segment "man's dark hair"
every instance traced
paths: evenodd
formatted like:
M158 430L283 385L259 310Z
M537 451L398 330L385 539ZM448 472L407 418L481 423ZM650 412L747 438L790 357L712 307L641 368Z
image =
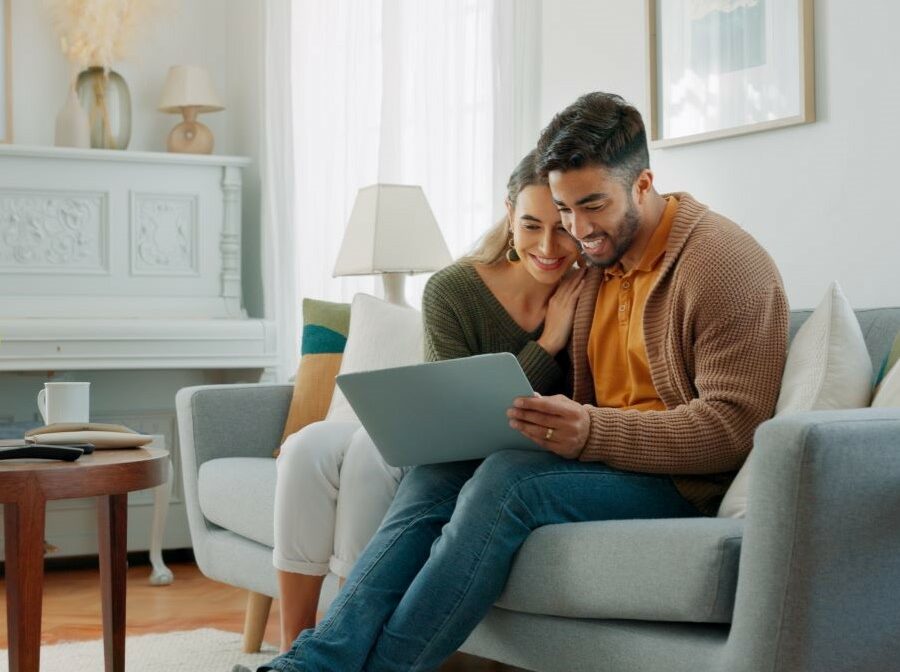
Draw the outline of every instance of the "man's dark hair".
M645 128L640 113L619 95L602 92L592 92L582 96L561 112L557 114L542 132L537 145L540 173L545 175L554 170L565 171L590 166L599 166L607 169L629 187L643 170L649 168L649 158Z

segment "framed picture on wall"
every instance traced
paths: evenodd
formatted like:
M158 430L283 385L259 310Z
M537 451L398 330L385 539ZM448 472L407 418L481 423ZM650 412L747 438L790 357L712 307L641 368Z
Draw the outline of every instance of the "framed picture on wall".
M813 0L647 0L650 122L650 143L654 148L708 140L814 121Z
M12 143L12 100L11 77L11 6L12 0L0 0L0 143Z

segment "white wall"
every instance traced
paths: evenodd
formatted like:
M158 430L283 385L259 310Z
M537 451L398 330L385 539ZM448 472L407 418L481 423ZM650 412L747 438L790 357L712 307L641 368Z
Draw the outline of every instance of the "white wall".
M895 68L900 52L895 30L900 23L900 4L874 0L816 0L815 12L817 120L814 124L651 152L651 163L660 190L685 190L750 231L770 252L782 272L793 308L817 305L830 279L838 279L854 307L900 306L900 276L896 259L900 246L900 214L896 199L900 156L900 89ZM544 0L541 114L543 124L583 92L605 90L621 94L648 116L645 3L637 0Z

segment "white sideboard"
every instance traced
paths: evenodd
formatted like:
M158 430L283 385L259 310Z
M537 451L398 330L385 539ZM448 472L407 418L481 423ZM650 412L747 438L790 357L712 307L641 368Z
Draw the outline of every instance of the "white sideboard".
M241 169L249 163L247 158L0 145L0 371L132 368L265 368L275 363L274 323L248 318L241 302Z
M0 424L35 421L34 395L46 380L91 380L92 420L122 423L143 432L162 435L173 456L175 485L166 536L166 548L187 546L190 542L181 494L174 396L179 386L209 382L254 381L277 364L274 322L248 317L242 303L241 252L242 169L251 163L243 157L0 145ZM69 501L48 507L46 536L66 556L96 552L92 502ZM130 496L129 550L147 549L153 499L150 492Z

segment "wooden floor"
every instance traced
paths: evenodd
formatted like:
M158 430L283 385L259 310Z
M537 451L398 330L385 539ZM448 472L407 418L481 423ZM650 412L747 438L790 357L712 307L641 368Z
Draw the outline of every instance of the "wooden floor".
M130 566L128 573L127 614L127 634L132 635L187 630L209 627L241 633L247 592L204 578L193 563L182 562L169 564L175 575L175 582L169 586L153 587L148 584L149 566ZM51 569L46 572L43 608L42 643L49 644L65 641L98 639L102 636L100 607L99 574L95 568L80 569ZM441 672L513 672L517 669L463 654L457 654L441 668ZM5 581L0 581L0 648L7 648ZM274 602L264 640L278 646L278 604Z

